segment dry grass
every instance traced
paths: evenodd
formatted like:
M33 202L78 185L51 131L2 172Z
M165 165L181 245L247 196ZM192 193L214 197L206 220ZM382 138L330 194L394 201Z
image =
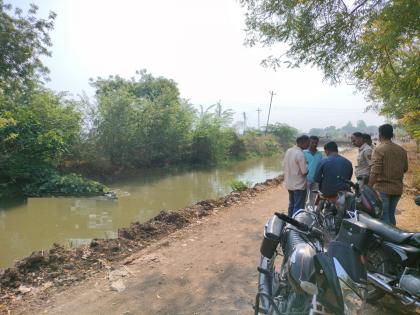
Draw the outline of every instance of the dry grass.
M402 145L407 150L409 162L409 169L404 178L405 187L405 191L397 206L397 214L396 218L397 222L397 227L410 231L420 231L420 207L415 204L414 199L415 195L420 193L420 154L417 150L415 142Z

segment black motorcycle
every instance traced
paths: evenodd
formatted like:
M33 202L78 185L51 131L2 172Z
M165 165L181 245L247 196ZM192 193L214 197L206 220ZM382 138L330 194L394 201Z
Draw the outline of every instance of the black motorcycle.
M380 199L375 191L368 186L359 187L358 183L345 180L349 187L353 188L353 193L348 192L344 193L347 199L345 215L352 218L357 221L362 223L367 227L368 233L366 252L366 257L369 283L367 301L371 302L380 298L386 293L391 295L401 302L408 310L411 308L415 309L420 307L420 233L404 231L378 220L382 215L382 205ZM345 203L338 202L339 198L333 204L329 203L327 208L331 209L338 208ZM333 211L336 222L341 221L343 211ZM334 228L325 223L325 228L330 231ZM416 203L420 203L420 199L416 196ZM322 208L317 211L322 213Z
M264 230L264 236L260 251L262 255L259 268L259 284L255 307L255 314L352 314L356 311L363 309L367 290L367 277L363 255L367 234L365 225L353 219L343 221L337 239L329 243L327 252L324 248L324 231L320 228L317 215L311 211L300 210L291 218L284 214L278 213L268 220ZM283 256L282 261L276 258Z
M391 295L396 298L406 306L416 308L420 308L420 233L404 231L371 217L365 213L359 212L356 219L367 226L369 233L367 255L368 281L371 285L368 294L368 300L375 300L381 297L386 293Z

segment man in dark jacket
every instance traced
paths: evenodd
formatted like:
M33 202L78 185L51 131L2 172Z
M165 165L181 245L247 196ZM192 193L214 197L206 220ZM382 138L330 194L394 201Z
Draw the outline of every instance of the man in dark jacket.
M324 150L327 157L323 159L319 162L315 172L314 181L320 184L320 191L327 197L332 197L337 195L338 191L349 190L347 184L341 179L339 177L349 180L352 178L353 170L351 162L342 156L338 154L338 148L336 142L329 142L324 146Z

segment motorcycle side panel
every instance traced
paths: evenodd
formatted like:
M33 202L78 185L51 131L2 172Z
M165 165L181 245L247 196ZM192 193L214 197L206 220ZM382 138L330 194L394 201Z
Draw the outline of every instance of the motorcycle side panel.
M352 245L341 242L335 241L331 241L328 248L328 255L337 259L342 266L353 281L360 284L367 284L367 273L364 261L361 257L361 253L355 250Z
M354 219L343 219L338 235L336 239L338 241L352 245L362 253L366 251L368 244L368 240L371 234L367 227L367 225L361 222Z

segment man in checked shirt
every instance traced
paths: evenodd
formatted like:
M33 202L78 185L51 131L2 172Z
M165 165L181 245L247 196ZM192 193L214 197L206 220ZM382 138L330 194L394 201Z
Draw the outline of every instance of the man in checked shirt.
M395 209L403 191L403 178L404 174L408 169L408 165L407 152L400 146L395 143L391 140L394 136L393 131L393 127L389 124L385 124L379 127L379 139L380 143L375 149L373 153L371 172L369 179L369 185L379 192L383 203L383 222L393 225L396 225L395 214Z

